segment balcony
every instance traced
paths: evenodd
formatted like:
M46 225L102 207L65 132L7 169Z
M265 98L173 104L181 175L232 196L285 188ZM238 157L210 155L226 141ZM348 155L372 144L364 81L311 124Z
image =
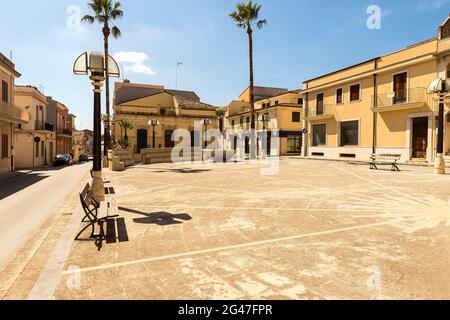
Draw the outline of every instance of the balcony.
M61 135L68 136L72 137L72 130L67 128L59 128L56 130L57 134L57 135Z
M23 110L19 107L9 103L2 101L0 101L0 120L2 120L19 123L28 123L29 119L29 114L25 111Z
M48 131L53 132L54 130L54 128L52 124L46 122L40 121L35 121L35 130L40 131Z
M320 106L312 107L308 108L308 113L307 111L306 119L310 121L319 120L325 120L332 119L334 116L334 105L322 105L324 106Z
M430 111L433 110L435 104L432 97L427 94L426 88L418 87L416 88L410 88L407 93L403 96L396 95L395 93L387 93L378 95L376 103L377 107L371 109L375 112L385 112L418 108L426 107L430 109ZM372 96L372 106L374 101L374 96Z

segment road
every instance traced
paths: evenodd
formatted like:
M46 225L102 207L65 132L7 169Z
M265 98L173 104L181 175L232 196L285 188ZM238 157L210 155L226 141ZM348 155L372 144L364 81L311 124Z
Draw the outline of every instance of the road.
M53 210L67 198L79 182L84 178L91 168L91 164L84 164L55 169L51 168L39 170L4 181L0 181L0 272L7 264L20 250L31 237L35 231L39 229L50 216Z

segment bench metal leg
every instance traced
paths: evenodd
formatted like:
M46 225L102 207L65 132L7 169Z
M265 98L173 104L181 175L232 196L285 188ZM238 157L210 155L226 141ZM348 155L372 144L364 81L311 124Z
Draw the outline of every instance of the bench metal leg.
M373 163L370 164L370 169L373 170L378 170L378 167Z
M393 164L392 167L392 171L397 172L401 172L401 171L397 165L395 164Z

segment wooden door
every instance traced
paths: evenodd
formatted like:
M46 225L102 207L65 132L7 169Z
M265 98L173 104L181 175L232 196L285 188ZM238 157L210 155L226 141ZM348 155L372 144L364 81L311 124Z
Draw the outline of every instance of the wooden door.
M414 118L413 121L413 158L427 159L428 137L428 117L421 117L419 118Z

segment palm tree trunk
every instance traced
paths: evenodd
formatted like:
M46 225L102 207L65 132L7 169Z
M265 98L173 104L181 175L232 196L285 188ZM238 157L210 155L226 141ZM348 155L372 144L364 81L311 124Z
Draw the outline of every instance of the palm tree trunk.
M109 61L109 41L108 41L110 33L110 29L108 23L106 22L103 29L104 39L105 64L105 88L106 100L105 98L106 109L107 121L105 125L104 131L104 155L107 156L110 143L110 96L109 75L108 71Z
M253 41L252 34L253 30L249 26L247 31L249 39L249 56L250 78L250 83L249 87L250 101L251 123L251 138L250 155L250 159L256 159L256 142L255 131L256 127L255 118L255 109L254 86L253 63Z

